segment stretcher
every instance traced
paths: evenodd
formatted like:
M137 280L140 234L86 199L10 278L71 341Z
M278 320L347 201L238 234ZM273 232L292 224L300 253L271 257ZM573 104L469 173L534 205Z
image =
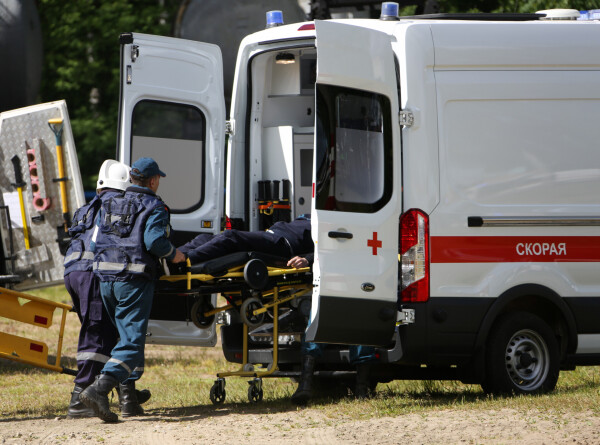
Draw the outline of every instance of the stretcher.
M218 313L231 310L238 312L243 324L243 354L241 366L237 370L217 373L217 379L210 391L210 398L213 404L222 404L226 398L225 383L226 377L251 377L247 398L252 402L259 402L263 399L262 377L278 377L278 322L280 311L289 308L289 303L312 290L312 273L309 267L295 269L286 266L287 259L257 252L238 252L217 259L194 265L188 264L174 273L169 270L167 274L161 277L157 292L163 294L186 296L192 295L194 300L190 310L190 318L197 327L205 329L210 327ZM260 327L268 316L273 319L273 342L272 359L267 367L256 366L248 362L248 343L249 329ZM211 295L218 293L225 298L226 304L215 307L211 301Z
M63 338L67 312L71 310L71 306L63 303L55 302L19 292L0 287L0 316L15 321L46 329L50 328L53 324L54 313L58 309L62 310L60 321L57 344L57 350L54 364L48 363L48 346L45 342L31 338L0 332L0 357L41 368L76 376L78 371L60 366Z

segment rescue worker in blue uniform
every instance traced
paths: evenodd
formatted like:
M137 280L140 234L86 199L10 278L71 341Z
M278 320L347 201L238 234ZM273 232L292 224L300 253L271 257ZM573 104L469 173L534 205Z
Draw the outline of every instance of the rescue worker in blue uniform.
M140 158L132 166L130 175L133 186L129 187L122 196L116 196L102 203L91 244L94 251L94 271L100 280L100 290L104 304L118 331L120 339L111 352L111 356L92 385L81 392L80 399L87 406L92 408L97 416L107 422L117 422L118 416L110 411L108 393L118 385L126 404L135 409L128 410L128 415L140 415L144 412L137 401L133 383L142 375L144 368L144 353L147 328L159 266L159 259L164 258L173 262L185 261L185 256L169 242L170 220L168 207L156 194L161 178L166 176L159 168L157 162L150 158Z
M115 196L121 196L129 185L129 167L115 160L106 160L101 166L97 183L97 195L89 202L75 212L69 232L71 239L64 261L64 277L65 287L71 296L74 308L81 322L77 353L77 374L74 381L75 384L68 410L68 419L94 417L93 410L85 406L79 399L80 393L92 383L108 360L112 349L117 343L117 331L107 314L100 295L99 282L92 270L93 254L90 250L90 242L97 213L102 203ZM150 391L144 390L137 392L138 403L143 403L150 398Z

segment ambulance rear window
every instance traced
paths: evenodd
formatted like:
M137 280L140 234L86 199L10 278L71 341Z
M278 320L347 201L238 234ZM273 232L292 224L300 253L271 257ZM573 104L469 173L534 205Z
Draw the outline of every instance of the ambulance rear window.
M365 91L317 84L317 145L316 168L317 173L316 194L316 209L369 213L376 212L389 200L392 190L392 148L389 98L382 95Z
M160 183L159 194L169 206L172 213L185 213L200 207L204 201L205 135L206 122L203 113L195 107L189 105L147 100L138 102L133 110L132 125L131 158L133 162L140 157L147 156L154 158L167 175Z

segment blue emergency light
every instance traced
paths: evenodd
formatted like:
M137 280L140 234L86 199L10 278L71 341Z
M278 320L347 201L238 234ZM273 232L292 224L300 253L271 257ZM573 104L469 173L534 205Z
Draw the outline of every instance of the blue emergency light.
M383 2L381 8L381 13L380 20L386 20L384 21L395 20L399 20L398 14L399 10L399 4L395 2Z
M282 11L278 10L274 10L272 11L268 11L266 14L266 28L270 28L283 25L284 24L283 19Z
M580 17L577 19L582 21L591 20L600 20L600 9L594 9L596 10L580 11Z

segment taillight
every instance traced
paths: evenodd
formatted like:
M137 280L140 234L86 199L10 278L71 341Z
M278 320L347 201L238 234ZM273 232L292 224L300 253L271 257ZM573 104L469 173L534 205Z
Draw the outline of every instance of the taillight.
M429 235L428 216L422 211L415 209L411 209L402 215L400 219L400 229L401 279L401 302L426 302L429 298Z

